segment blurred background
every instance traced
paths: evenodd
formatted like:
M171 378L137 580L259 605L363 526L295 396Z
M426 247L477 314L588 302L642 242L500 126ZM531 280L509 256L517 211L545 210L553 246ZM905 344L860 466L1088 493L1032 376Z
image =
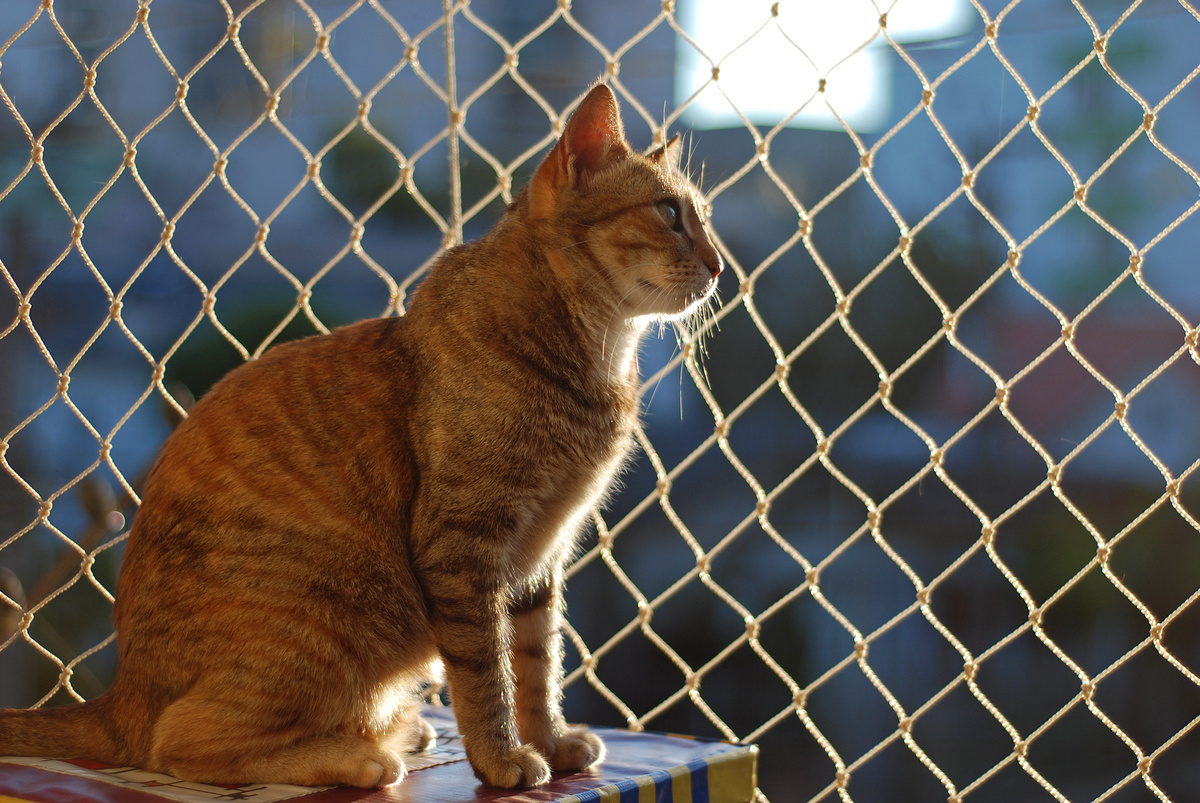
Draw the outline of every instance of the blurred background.
M116 671L110 605L125 535L143 475L185 408L227 370L275 343L374 315L402 313L406 294L445 246L486 232L545 153L567 113L597 77L619 90L629 141L646 149L680 130L727 262L718 307L698 330L649 337L642 352L645 415L638 460L588 536L570 578L567 713L574 720L760 743L761 800L1188 800L1200 786L1200 493L1192 476L1200 456L1200 136L1200 14L1184 0L897 0L896 4L616 0L410 0L6 0L0 12L0 706L54 705L102 693Z

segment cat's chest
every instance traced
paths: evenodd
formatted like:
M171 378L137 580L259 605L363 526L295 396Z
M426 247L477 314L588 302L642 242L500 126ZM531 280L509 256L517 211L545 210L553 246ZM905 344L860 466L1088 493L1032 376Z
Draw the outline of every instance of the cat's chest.
M531 476L536 478L529 492L524 526L517 535L514 568L518 575L534 572L546 560L571 548L585 520L596 506L601 503L627 460L632 448L635 417L630 410L604 421L596 422L589 426L576 421L569 431L548 432L536 466L531 466Z

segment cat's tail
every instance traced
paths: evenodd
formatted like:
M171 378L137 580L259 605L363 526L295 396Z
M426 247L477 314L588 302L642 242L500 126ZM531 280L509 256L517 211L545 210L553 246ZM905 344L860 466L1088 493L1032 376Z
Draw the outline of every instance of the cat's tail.
M49 709L0 709L0 756L36 756L52 758L85 758L113 764L125 764L128 759L128 751L111 715L112 701L110 695L103 695L91 701Z

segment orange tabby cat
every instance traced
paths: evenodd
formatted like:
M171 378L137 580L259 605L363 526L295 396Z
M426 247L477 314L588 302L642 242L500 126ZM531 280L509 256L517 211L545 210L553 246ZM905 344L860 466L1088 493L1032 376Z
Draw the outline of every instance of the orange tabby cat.
M648 321L690 314L711 294L722 266L705 230L698 193L678 169L678 138L647 157L634 153L624 138L615 95L602 83L590 91L533 177L487 237L448 251L414 295L405 316L361 322L325 335L279 346L232 372L205 396L167 442L149 480L132 529L118 587L119 673L107 695L57 710L0 711L0 753L90 758L206 782L389 785L404 776L403 751L427 746L432 730L415 714L415 692L440 657L469 760L483 783L506 788L543 783L552 771L581 769L602 759L605 745L585 728L566 725L560 708L562 571L584 516L601 499L629 452L637 411L636 344Z

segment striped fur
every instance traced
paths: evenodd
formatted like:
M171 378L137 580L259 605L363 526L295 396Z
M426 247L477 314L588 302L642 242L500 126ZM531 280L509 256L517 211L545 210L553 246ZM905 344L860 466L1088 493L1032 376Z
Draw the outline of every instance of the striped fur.
M120 576L116 609L120 669L110 692L93 701L53 710L0 712L0 753L88 758L138 766L202 782L389 785L404 775L403 751L427 745L430 730L414 713L415 691L441 659L471 764L484 783L503 788L544 783L551 770L576 770L601 760L605 747L595 735L565 723L560 709L562 569L585 513L601 500L628 453L637 412L636 343L648 321L692 313L711 293L722 264L702 224L699 196L678 169L678 141L644 158L625 142L614 94L600 84L587 95L531 181L487 237L447 252L415 294L404 317L369 321L272 349L215 385L167 442L145 489Z

